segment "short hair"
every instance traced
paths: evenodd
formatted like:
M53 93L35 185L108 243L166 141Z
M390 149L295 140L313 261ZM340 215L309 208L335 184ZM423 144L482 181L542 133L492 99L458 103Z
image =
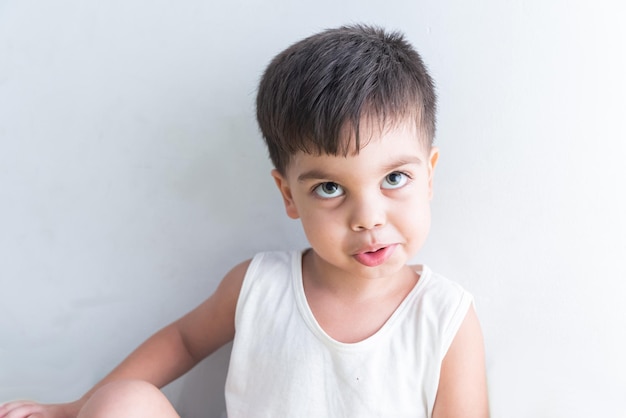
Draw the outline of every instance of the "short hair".
M364 25L352 25L326 30L308 37L290 46L271 61L261 78L257 95L257 120L275 168L283 174L292 156L298 152L337 155L348 155L351 149L350 141L344 138L354 138L354 152L358 152L363 144L359 135L360 122L367 118L382 125L405 121L407 117L415 117L420 138L430 148L434 139L436 124L436 96L434 84L421 57L400 32L387 32L379 27Z

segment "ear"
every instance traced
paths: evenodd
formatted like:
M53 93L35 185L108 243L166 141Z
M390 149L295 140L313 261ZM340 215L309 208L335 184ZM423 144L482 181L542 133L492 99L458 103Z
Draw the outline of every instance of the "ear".
M439 151L437 147L432 147L430 153L428 165L429 177L428 183L429 191L429 198L432 199L433 195L433 183L434 171L438 161L439 157Z
M273 168L271 174L282 196L287 214L290 218L294 219L298 219L299 215L295 204L293 198L291 189L288 183L286 178L277 170Z

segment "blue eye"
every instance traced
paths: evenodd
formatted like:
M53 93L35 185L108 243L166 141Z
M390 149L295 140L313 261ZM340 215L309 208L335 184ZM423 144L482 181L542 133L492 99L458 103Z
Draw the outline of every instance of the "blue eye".
M318 185L314 190L317 195L323 198L332 198L340 196L344 194L343 188L339 184L332 182L325 182Z
M392 172L386 176L381 186L384 189L394 189L399 188L405 185L409 179L407 175L403 173L399 172Z

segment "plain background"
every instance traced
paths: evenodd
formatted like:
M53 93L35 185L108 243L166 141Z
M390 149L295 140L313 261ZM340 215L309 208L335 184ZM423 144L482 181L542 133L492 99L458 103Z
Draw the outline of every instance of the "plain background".
M626 202L626 80L624 8L619 1L434 1L368 0L262 1L70 0L58 1L0 0L0 402L15 398L33 398L48 402L71 400L81 395L149 335L206 299L229 267L261 250L306 247L298 222L288 220L269 174L271 168L253 116L257 81L271 57L292 43L319 30L347 23L365 22L403 31L425 59L438 85L440 163L436 175L430 240L416 259L462 284L474 294L485 335L492 415L496 418L626 416L626 303ZM185 417L219 417L223 410L223 386L228 360L228 346L164 390Z

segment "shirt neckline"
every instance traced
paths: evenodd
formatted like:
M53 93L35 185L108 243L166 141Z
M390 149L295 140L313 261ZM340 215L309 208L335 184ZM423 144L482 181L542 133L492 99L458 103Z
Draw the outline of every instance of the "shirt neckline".
M431 277L431 272L427 265L417 265L415 270L419 275L418 281L389 318L377 332L363 340L353 343L347 343L341 342L333 338L324 331L317 321L308 303L304 290L302 271L302 259L305 251L292 251L291 273L293 290L299 312L311 332L323 343L328 346L344 351L356 351L365 349L375 344L386 336L394 327L402 313L419 294Z

